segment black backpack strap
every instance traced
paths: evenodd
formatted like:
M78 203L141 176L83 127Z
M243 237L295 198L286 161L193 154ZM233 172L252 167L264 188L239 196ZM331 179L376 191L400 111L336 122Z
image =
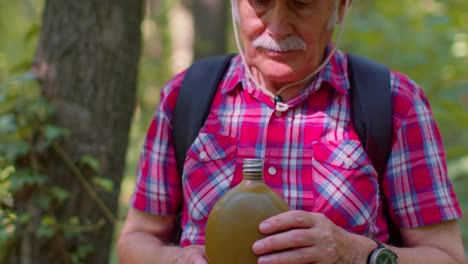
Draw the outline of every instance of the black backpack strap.
M392 219L389 210L388 200L385 198L382 187L382 181L384 176L392 146L393 130L393 109L390 70L384 65L356 55L349 55L349 69L351 89L351 107L352 119L354 127L363 145L379 176L378 178L382 198L383 210L388 225L390 237L389 241L394 244L401 244L401 238L399 230L395 223Z
M349 64L350 82L352 90L351 99L353 123L354 127L358 134L363 145L379 175L383 177L391 150L393 123L393 110L390 71L385 65L373 61L356 55L351 54L349 57Z
M176 156L178 170L182 175L186 154L189 148L197 136L208 115L219 84L225 72L229 65L231 60L235 54L229 54L229 55L209 57L196 61L187 71L184 77L178 96L172 122L174 135L175 156Z

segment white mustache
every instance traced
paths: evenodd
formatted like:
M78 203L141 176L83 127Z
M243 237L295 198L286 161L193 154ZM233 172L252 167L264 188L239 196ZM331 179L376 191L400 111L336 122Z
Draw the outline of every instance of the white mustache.
M269 33L264 33L257 37L252 43L255 48L262 48L278 52L285 52L295 50L306 50L307 46L306 42L303 39L296 35L292 35L280 40L275 39L267 34Z

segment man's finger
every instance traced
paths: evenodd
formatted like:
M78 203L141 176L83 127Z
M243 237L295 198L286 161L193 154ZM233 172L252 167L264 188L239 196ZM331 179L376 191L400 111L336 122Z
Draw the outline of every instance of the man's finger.
M262 256L258 259L258 264L295 264L314 263L320 261L323 257L323 252L320 252L317 248L311 247L305 248L298 248L276 253Z
M268 254L274 252L283 251L289 249L306 247L314 245L316 242L312 235L311 230L301 229L295 229L269 236L254 243L252 249L255 254L259 255Z
M314 226L318 220L318 214L308 212L300 211L288 211L272 217L262 222L259 227L260 232L267 234L271 234L292 229L303 229L310 228Z

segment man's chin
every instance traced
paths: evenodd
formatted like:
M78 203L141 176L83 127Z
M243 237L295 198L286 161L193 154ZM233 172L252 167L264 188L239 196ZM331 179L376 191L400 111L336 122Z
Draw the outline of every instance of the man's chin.
M288 82L294 81L297 77L298 73L295 69L295 67L289 63L275 60L268 60L261 64L259 68L260 72L262 72L264 76L273 81L277 82L282 80Z
M287 55L279 54L275 57L266 56L266 54L261 54L263 55L258 57L252 61L253 65L269 82L282 83L286 83L284 84L300 81L303 76L308 71L303 67L307 67L301 60L301 58L297 56L285 58L287 57ZM286 59L277 59L282 56Z
M273 68L273 70L266 71L265 70L264 75L268 82L274 82L272 83L282 84L286 85L290 83L296 82L301 80L301 77L296 73L289 70L290 71L286 71L276 70L276 72Z

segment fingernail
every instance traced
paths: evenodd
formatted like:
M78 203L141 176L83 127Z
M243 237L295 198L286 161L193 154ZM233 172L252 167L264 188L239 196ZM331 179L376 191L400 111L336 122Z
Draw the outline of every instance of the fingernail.
M261 242L258 241L254 243L253 246L253 251L258 254L261 254L263 252L264 248L264 244Z
M270 226L272 225L267 222L262 222L264 223L261 223L259 227L262 232L268 232L270 231L272 227Z

